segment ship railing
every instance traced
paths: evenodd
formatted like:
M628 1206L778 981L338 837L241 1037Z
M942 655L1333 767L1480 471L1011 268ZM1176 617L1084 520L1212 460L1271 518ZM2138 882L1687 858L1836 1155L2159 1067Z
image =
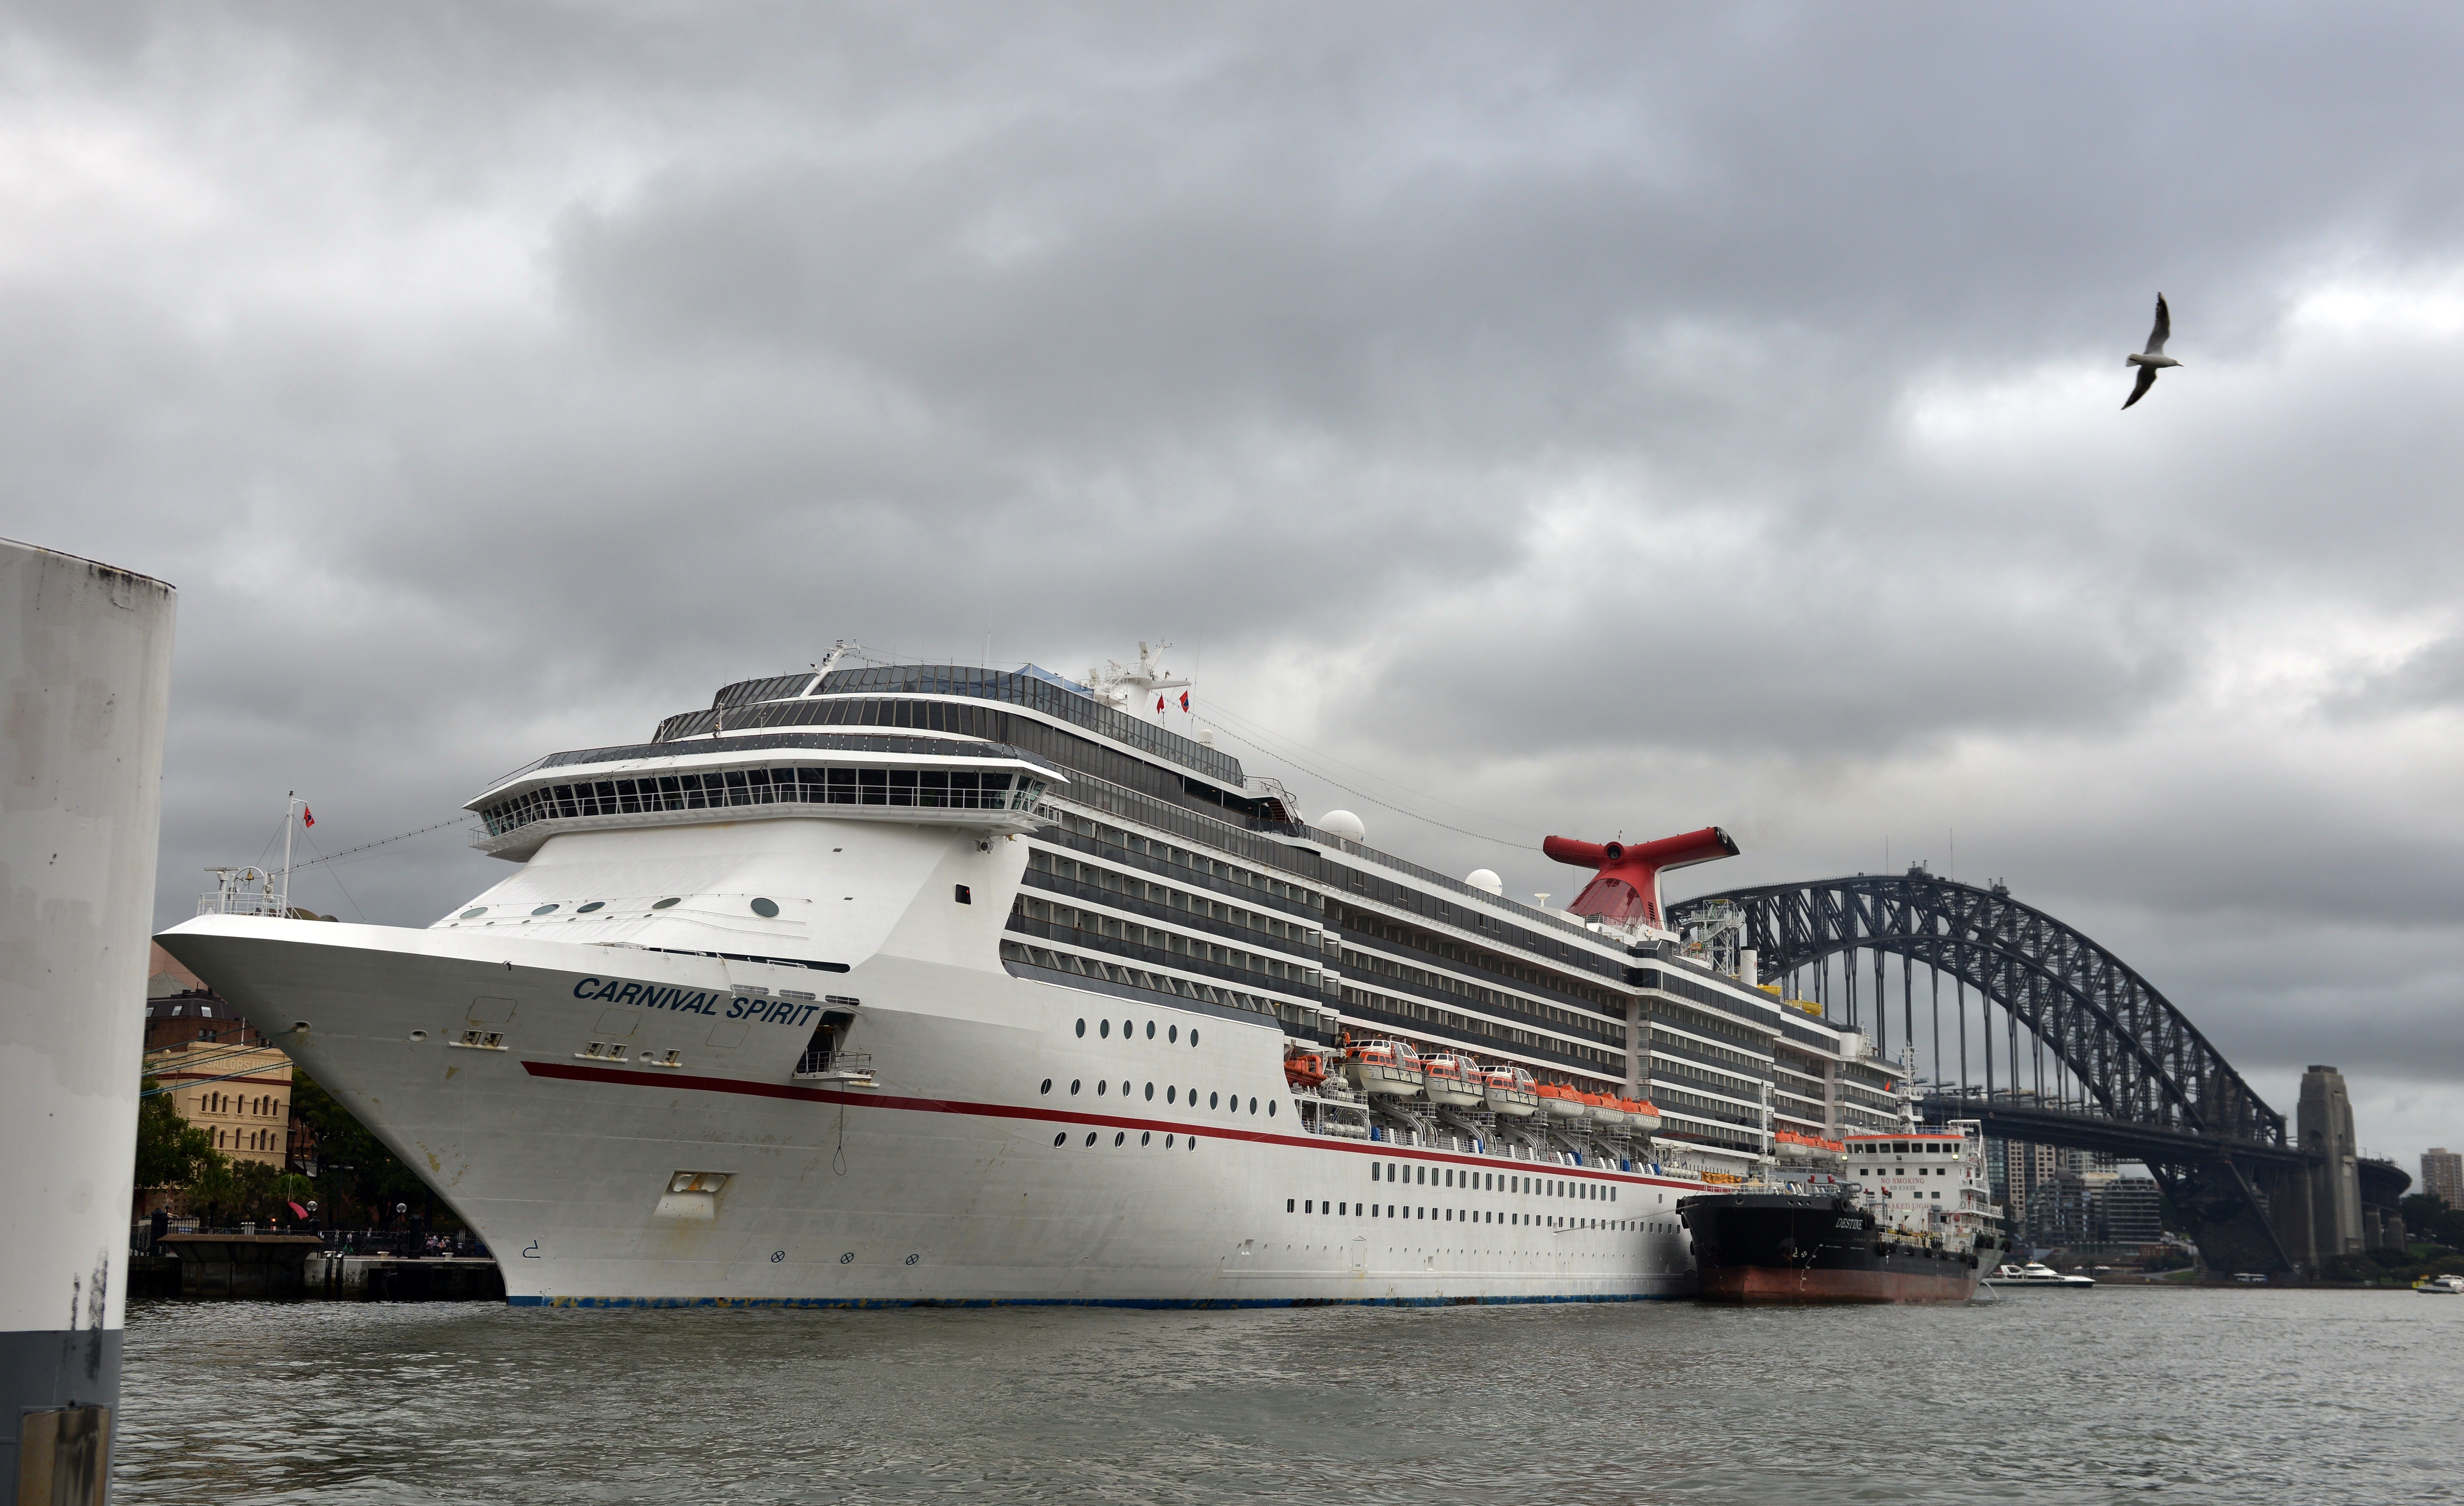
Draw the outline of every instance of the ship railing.
M869 1053L827 1051L807 1051L800 1058L793 1074L799 1080L839 1081L869 1085L874 1078L872 1058Z

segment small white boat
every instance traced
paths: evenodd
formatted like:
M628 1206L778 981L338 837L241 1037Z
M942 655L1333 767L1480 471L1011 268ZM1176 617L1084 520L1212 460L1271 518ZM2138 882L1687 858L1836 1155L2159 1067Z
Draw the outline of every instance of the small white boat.
M2039 1287L2068 1289L2089 1289L2098 1284L2089 1276L2058 1273L2038 1262L2030 1261L2022 1265L2005 1264L1997 1267L1994 1273L1985 1278L1985 1284L1999 1288Z
M1508 1066L1487 1068L1482 1074L1485 1103L1489 1110L1500 1115L1517 1118L1529 1117L1538 1112L1540 1103L1535 1082L1528 1072Z
M1422 1091L1424 1076L1418 1055L1407 1042L1381 1040L1353 1045L1346 1051L1342 1072L1344 1078L1364 1094L1382 1096L1415 1096Z
M1484 1101L1484 1088L1477 1065L1452 1054L1435 1054L1420 1059L1424 1096L1433 1104L1456 1107L1479 1107Z
M2464 1275L2449 1274L2439 1274L2422 1277L2411 1286L2413 1291L2427 1295L2464 1295Z

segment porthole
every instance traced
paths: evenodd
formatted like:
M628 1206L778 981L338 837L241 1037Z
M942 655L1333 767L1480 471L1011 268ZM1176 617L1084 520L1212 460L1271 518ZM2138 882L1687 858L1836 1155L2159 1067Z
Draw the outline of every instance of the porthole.
M1126 1131L1116 1132L1114 1142L1116 1147L1122 1146L1126 1141Z
M1126 1097L1131 1096L1133 1090L1132 1082L1125 1079L1123 1085L1123 1096Z
M1248 1108L1248 1112L1254 1115L1258 1110L1258 1099L1254 1096L1249 1099Z
M1150 1020L1145 1027L1145 1034L1148 1039L1153 1040L1156 1033L1156 1027L1155 1022Z
M1177 1096L1177 1087L1167 1085L1165 1092L1166 1100L1168 1104L1175 1103Z
M680 897L667 897L654 901L650 908L654 910L663 910L674 907L680 903Z
M1168 1134L1164 1142L1164 1148L1169 1149L1174 1148L1176 1137L1174 1135Z
M1145 1085L1144 1097L1151 1102L1155 1096L1155 1084L1150 1082Z
M474 919L485 915L487 911L485 906L473 906L462 912L458 918L462 919Z
M605 902L594 900L580 905L577 909L577 914L588 914L597 912L605 907Z
M1190 1033L1190 1043L1195 1049L1199 1043L1199 1031L1194 1027Z
M1091 1147L1096 1144L1098 1136L1095 1132L1090 1132L1086 1136L1085 1146Z
M766 897L755 897L750 902L750 909L756 915L764 919L774 919L780 914L780 908L775 901Z
M1057 1134L1053 1142L1055 1147L1059 1147L1065 1144L1067 1138L1067 1132Z
M415 1030L409 1032L409 1040L414 1043L424 1042L428 1036L428 1032L421 1030Z
M1296 1200L1287 1198L1287 1212L1289 1213L1296 1211L1295 1204Z
M1277 1105L1275 1100L1268 1100L1266 1107L1266 1111L1269 1118L1274 1117L1277 1111Z
M1194 1152L1198 1147L1199 1141L1197 1136L1189 1136L1186 1141L1186 1148Z
M558 910L561 906L556 903L546 903L534 908L530 913L535 917L548 915Z
M1076 1021L1075 1031L1077 1036L1083 1038L1087 1030L1087 1022L1081 1018Z
M1152 1141L1152 1136L1151 1132L1142 1132L1141 1137L1141 1147L1149 1145Z
M1168 1029L1167 1039L1168 1043L1177 1043L1179 1031L1177 1026L1174 1025Z
M1053 1080L1048 1078L1042 1081L1040 1092L1046 1095L1050 1094L1053 1084Z
M1219 1095L1214 1093L1210 1093L1208 1098L1208 1106L1211 1110L1219 1107Z
M1126 1019L1123 1023L1122 1029L1125 1040L1131 1038L1134 1033L1134 1022Z
M1099 1022L1098 1033L1100 1038L1108 1040L1111 1032L1111 1024L1108 1018Z
M1076 1096L1081 1090L1081 1081L1074 1078L1069 1087L1069 1092L1072 1096Z
M1109 1090L1109 1079L1099 1079L1095 1090L1099 1096L1106 1095Z

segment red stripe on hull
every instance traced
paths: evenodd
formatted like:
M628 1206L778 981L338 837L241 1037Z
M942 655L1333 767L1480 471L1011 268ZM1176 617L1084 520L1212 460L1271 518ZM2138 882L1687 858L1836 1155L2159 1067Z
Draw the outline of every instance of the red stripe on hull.
M1881 1270L1810 1270L1772 1266L1705 1270L1698 1273L1698 1298L1708 1301L1745 1303L1900 1303L1966 1301L1974 1296L1978 1271L1961 1265L1956 1273Z

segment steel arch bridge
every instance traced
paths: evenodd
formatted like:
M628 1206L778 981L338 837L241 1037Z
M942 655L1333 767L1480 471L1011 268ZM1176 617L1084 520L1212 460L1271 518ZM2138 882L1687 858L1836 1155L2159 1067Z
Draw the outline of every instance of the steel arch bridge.
M1938 1091L1928 1109L1986 1119L1989 1131L2016 1140L2113 1151L2145 1159L2180 1203L2202 1205L2199 1221L2289 1266L2293 1261L2251 1176L2263 1170L2281 1180L2307 1161L2288 1135L2285 1117L2265 1102L2179 1008L2119 957L2062 920L2012 897L2002 884L1985 888L1938 877L1919 867L1904 873L1770 885L1714 893L1670 908L1690 918L1719 905L1732 907L1744 923L1738 945L1755 948L1762 977L1777 978L1841 958L1853 979L1860 952L1875 954L1875 1009L1882 1006L1882 958L1895 955L1972 986L2050 1052L2066 1081L2055 1098L2017 1087L2015 1055L2008 1092Z

